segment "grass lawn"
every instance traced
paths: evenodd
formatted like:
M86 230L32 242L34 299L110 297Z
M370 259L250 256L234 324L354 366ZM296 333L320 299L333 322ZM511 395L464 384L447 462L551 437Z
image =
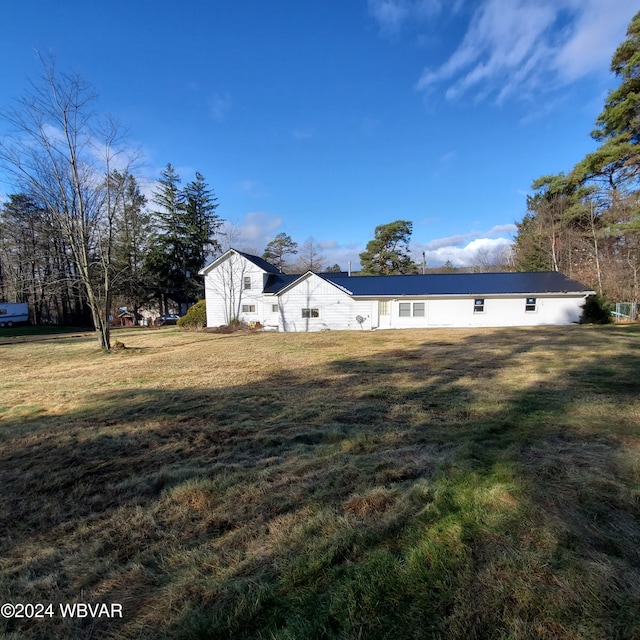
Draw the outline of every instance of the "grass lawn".
M0 636L10 639L348 639L638 639L640 631L640 326L588 327L572 326L559 328L238 334L185 333L177 329L119 331L126 350L102 354L93 336L0 346L4 374L0 385L0 603L53 603L53 615L38 619L0 619ZM122 618L61 617L59 603L121 604Z

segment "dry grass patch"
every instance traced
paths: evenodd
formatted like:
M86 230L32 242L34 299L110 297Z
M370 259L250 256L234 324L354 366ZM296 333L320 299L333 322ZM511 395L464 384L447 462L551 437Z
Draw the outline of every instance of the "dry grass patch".
M11 638L452 638L632 638L640 635L640 477L637 330L636 326L283 334L220 334L130 330L117 335L128 348L107 355L97 351L92 337L0 346L0 356L14 374L0 382L0 597L8 602L122 602L123 620L2 620L0 630Z

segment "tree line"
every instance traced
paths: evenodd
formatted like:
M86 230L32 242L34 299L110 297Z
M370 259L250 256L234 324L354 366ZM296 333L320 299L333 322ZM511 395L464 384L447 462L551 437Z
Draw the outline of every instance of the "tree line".
M533 194L527 198L527 213L517 226L514 248L514 261L516 269L526 271L557 270L592 287L608 300L617 301L640 302L640 21L640 11L631 21L625 39L613 55L610 69L620 81L618 87L610 91L591 135L599 144L598 148L577 163L570 172L543 176L532 182Z
M206 263L209 252L215 252L219 246L215 236L221 222L215 212L218 205L214 194L200 173L181 190L178 186L181 180L170 163L162 172L150 207L133 173L112 170L92 197L101 199L100 207L84 227L80 237L70 236L77 224L71 217L62 217L30 190L11 195L0 209L0 299L28 302L35 324L60 324L83 326L93 322L90 298L85 284L90 283L95 304L101 301L103 314L125 306L136 315L141 307L150 304L165 312L176 305L183 313L189 305L202 297L202 279L197 273ZM86 281L77 260L79 249L74 244L82 244L88 267Z
M183 309L202 296L202 284L197 275L205 263L208 252L216 249L215 233L220 223L215 194L200 173L181 190L179 177L170 163L162 172L149 208L134 172L136 158L124 141L119 125L110 118L98 116L93 110L95 97L90 86L79 76L58 72L52 60L42 60L43 76L11 107L0 112L11 131L0 140L0 168L5 181L15 189L0 209L0 299L28 303L35 322L94 326L102 348L110 348L110 316L116 306L127 306L136 312L142 305L152 302L166 311L171 302Z

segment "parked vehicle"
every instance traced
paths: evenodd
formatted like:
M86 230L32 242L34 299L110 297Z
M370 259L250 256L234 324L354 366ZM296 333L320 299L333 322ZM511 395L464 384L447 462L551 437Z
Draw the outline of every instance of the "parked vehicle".
M25 303L0 303L0 328L11 327L15 324L28 321L28 305Z
M175 325L181 316L177 314L170 313L162 315L158 319L158 325Z

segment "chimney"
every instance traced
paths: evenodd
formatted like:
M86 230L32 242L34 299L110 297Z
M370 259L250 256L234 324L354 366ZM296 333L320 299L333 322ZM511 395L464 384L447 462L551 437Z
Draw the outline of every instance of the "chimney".
M351 261L348 261L348 276L351 277Z

